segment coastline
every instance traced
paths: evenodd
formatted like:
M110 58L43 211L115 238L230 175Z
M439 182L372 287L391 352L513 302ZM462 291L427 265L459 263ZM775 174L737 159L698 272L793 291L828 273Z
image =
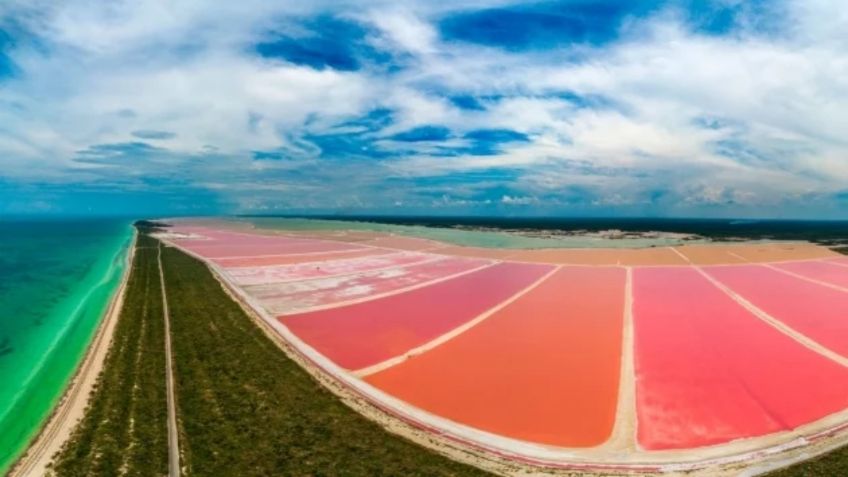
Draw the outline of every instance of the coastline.
M64 391L49 415L44 421L26 449L11 466L8 472L8 476L41 476L46 474L47 468L55 454L59 451L70 436L74 428L84 414L89 402L92 390L96 384L109 350L117 320L123 306L125 291L132 268L138 233L134 228L125 260L125 268L118 286L114 293L80 362L69 381Z

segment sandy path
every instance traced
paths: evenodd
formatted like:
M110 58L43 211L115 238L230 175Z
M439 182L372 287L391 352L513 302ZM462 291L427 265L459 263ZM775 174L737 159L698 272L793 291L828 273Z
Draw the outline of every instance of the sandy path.
M9 477L42 476L46 474L48 465L70 437L74 428L84 415L94 387L103 368L112 340L114 332L123 304L126 287L132 268L137 237L134 233L127 258L126 270L119 286L79 368L52 414L26 452L11 469Z
M176 417L172 352L170 326L170 318L161 255L161 240L158 244L158 263L163 304L163 314L165 326L166 378L168 417L168 426L169 462L168 466L169 472L169 477L178 477L180 474L180 458Z

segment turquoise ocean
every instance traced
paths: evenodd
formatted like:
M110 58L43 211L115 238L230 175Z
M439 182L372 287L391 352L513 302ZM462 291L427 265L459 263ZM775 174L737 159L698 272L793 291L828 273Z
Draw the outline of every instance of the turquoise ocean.
M58 401L80 362L125 272L127 255L132 237L131 221L123 219L0 219L0 475L4 474L36 435Z

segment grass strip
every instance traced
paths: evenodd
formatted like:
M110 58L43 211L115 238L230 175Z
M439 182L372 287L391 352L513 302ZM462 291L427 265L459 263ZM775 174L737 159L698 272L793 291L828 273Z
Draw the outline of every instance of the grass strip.
M52 463L52 472L60 476L94 476L115 475L142 476L163 475L167 469L167 451L164 346L164 331L160 285L157 265L156 240L144 235L139 235L122 310L102 372L94 388L84 416Z
M802 462L789 467L772 472L767 475L770 477L823 477L844 476L848 475L848 448L841 448L807 461Z

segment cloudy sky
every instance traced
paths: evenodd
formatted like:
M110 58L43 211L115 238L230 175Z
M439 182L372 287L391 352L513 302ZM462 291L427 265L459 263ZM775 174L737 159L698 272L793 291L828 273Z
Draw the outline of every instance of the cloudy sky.
M570 0L534 3L491 0L232 1L186 0L4 0L0 5L0 213L337 213L793 217L848 218L848 8L842 0Z

